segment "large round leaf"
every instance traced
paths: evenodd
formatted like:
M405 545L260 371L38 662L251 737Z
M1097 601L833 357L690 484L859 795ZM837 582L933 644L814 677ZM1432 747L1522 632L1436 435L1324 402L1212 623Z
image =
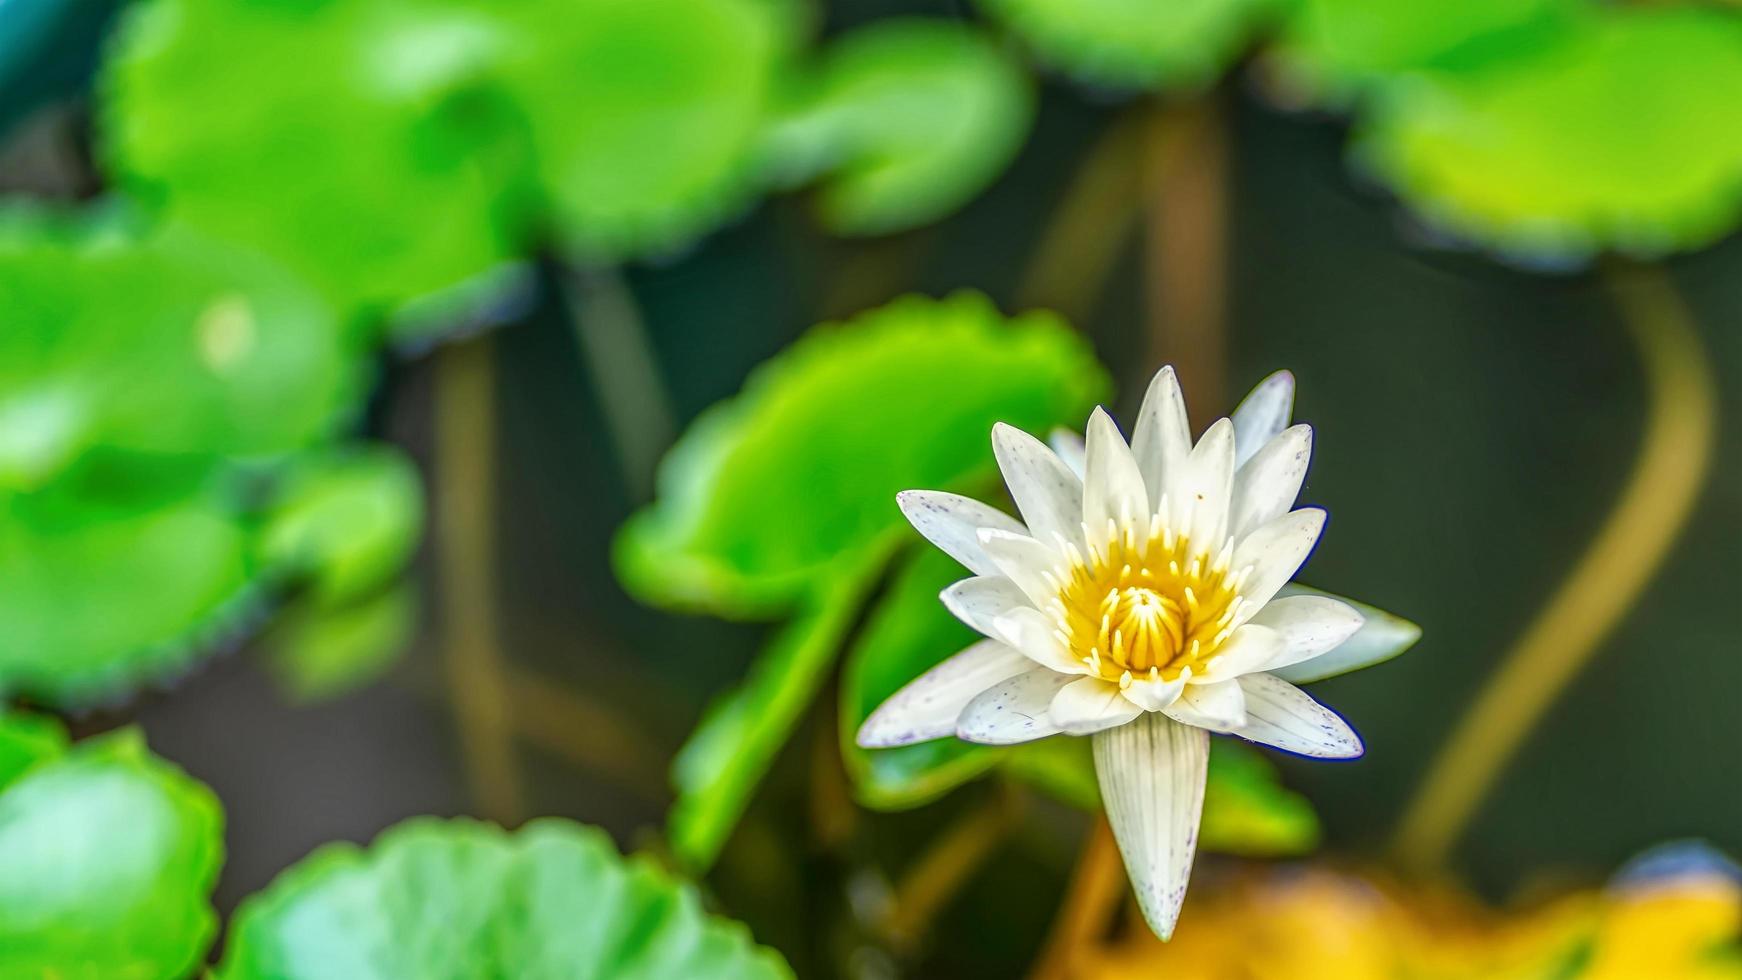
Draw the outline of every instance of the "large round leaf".
M384 445L348 447L304 458L288 468L262 531L263 560L276 574L308 586L318 601L329 603L353 602L379 589L403 571L419 540L423 517L423 490L415 464L400 450Z
M792 975L777 953L754 944L744 927L706 914L692 891L642 859L624 861L602 831L558 820L538 820L512 835L480 823L419 818L387 831L366 851L349 844L330 845L302 861L237 910L218 980L401 980L470 980L476 978L635 980L761 980Z
M1032 0L978 0L994 17L1007 24L1047 63L1065 70L1084 83L1120 88L1149 89L1195 88L1210 85L1236 57L1279 4L1276 0Z
M1742 135L1735 93L1742 90L1742 12L1694 7L1644 7L1608 9L1532 51L1462 70L1417 75L1391 86L1357 133L1357 160L1395 188L1409 206L1433 224L1510 256L1533 262L1565 262L1610 249L1647 257L1706 244L1729 231L1742 215Z
M767 0L542 0L503 8L526 34L526 50L508 63L503 81L527 119L537 178L557 233L572 253L607 258L679 246L744 207L760 188L757 149L777 68L791 35L790 12Z
M336 424L355 389L355 370L330 309L275 266L173 227L140 238L124 223L38 219L11 222L0 233L0 424L0 485L27 486L42 484L92 446L174 455L262 454L296 448L322 437Z
M1037 432L1082 418L1109 383L1083 340L1050 314L1028 314L1006 322L983 296L963 293L940 301L909 296L845 324L824 325L754 372L741 395L705 411L663 462L657 502L632 517L616 541L618 572L629 587L651 602L748 616L778 610L807 590L830 587L814 573L904 524L893 499L903 488L960 486L989 471L989 430L999 420Z
M1027 75L982 32L956 22L904 19L879 22L835 40L815 73L800 74L792 86L795 102L771 136L770 164L787 183L826 173L816 204L822 220L834 232L846 234L875 234L905 229L937 219L977 194L1005 168L1020 146L1033 114L1033 97Z
M218 927L208 898L222 862L222 814L216 798L205 787L148 753L136 732L128 731L81 743L64 754L45 752L0 789L0 977L81 980L174 980L193 975ZM42 722L16 716L0 716L0 746L17 740L16 735L40 741Z
M524 152L513 113L485 82L514 40L490 8L431 0L357 0L299 3L240 3L233 0L153 0L134 9L119 32L105 88L106 155L123 183L183 219L276 256L322 287L348 309L357 303L392 305L476 278L517 253L525 234Z
M204 494L178 500L148 501L126 507L81 499L15 497L0 515L0 672L0 696L19 692L50 703L75 705L122 696L138 684L171 676L241 623L253 607L255 570L249 558L246 531L237 516Z

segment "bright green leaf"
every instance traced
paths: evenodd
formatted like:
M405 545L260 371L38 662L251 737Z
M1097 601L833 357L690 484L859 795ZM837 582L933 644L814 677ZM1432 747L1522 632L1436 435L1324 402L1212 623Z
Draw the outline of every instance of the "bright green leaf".
M123 184L181 219L276 257L316 284L348 310L359 304L385 308L482 276L516 255L528 236L527 158L516 113L489 84L493 73L520 41L490 8L460 3L370 0L318 3L239 3L232 0L152 0L131 10L117 33L105 85L106 156Z
M0 791L37 763L49 761L64 755L69 742L64 726L51 716L17 712L0 713Z
M756 945L742 925L706 914L693 891L643 859L624 860L601 830L552 819L537 821L512 834L471 821L418 818L388 830L366 851L349 844L328 845L305 859L241 906L233 920L227 952L217 971L218 980L468 980L479 977L511 977L532 980L585 977L597 980L773 980L792 976L776 952Z
M814 74L801 74L791 87L797 101L771 135L770 166L790 184L826 173L816 204L825 226L840 234L877 234L901 230L936 220L974 196L1003 171L1021 145L1033 115L1033 97L1027 75L983 33L962 23L913 19L881 21L834 40Z
M208 899L222 862L222 811L210 791L171 765L149 754L135 731L125 731L78 744L63 756L40 762L0 790L0 977L80 980L179 980L194 973L218 927Z
M273 673L295 701L304 703L335 698L367 685L389 670L405 651L417 626L417 590L408 583L401 583L374 595L341 605L304 601L281 614L265 641Z
M1733 228L1742 213L1742 134L1734 92L1742 91L1742 12L1715 7L1605 7L1547 44L1466 69L1418 75L1390 85L1357 132L1356 157L1430 223L1526 263L1566 263L1607 249L1649 257L1708 244Z
M605 259L677 247L747 207L762 185L756 152L784 45L792 40L791 11L767 0L598 0L580 5L562 0L542 0L500 8L526 34L527 54L506 64L503 83L526 116L538 181L556 232L571 253Z
M1212 742L1199 844L1206 850L1248 857L1279 857L1298 856L1311 852L1319 843L1320 827L1316 812L1306 799L1282 786L1275 768L1257 748L1230 738L1218 738Z
M688 868L705 869L717 856L741 816L755 788L824 682L870 588L884 565L883 555L876 551L856 566L846 562L821 572L822 582L809 605L778 631L752 667L748 679L712 704L674 761L672 776L678 796L668 817L668 837L673 852Z
M161 680L177 672L243 620L257 601L246 533L239 518L204 494L126 507L58 497L14 497L0 514L0 651L0 694L23 693L48 703L74 705L118 697L141 683Z
M819 571L904 524L893 499L901 489L960 487L987 468L991 426L1001 420L1035 432L1080 421L1109 385L1085 341L1052 315L1033 312L1006 322L981 295L962 293L940 301L909 296L847 323L821 326L750 376L743 393L704 412L662 463L657 502L632 517L617 540L617 567L625 585L651 602L743 616L776 612L818 585Z
M422 484L415 465L401 450L382 445L340 449L304 460L291 468L267 517L262 536L263 561L278 574L307 584L316 601L332 604L354 601L395 578L408 562L420 538L423 516Z
M1093 85L1134 89L1195 89L1210 86L1237 57L1279 5L1278 0L1171 0L1162 4L1147 0L979 0L981 6L1021 37L1043 62L1067 71L1082 82Z

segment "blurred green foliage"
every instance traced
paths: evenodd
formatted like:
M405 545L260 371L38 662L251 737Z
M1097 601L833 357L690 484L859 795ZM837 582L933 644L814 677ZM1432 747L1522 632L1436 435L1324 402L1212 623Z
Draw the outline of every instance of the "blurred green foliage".
M1149 90L1189 90L1209 87L1245 50L1288 0L1174 0L1165 4L1140 0L978 0L987 12L1014 31L1044 64L1065 70L1082 83L1118 89Z
M707 977L723 980L775 980L793 975L776 952L754 944L743 926L706 914L696 894L645 859L624 860L602 831L560 820L539 820L512 834L481 823L421 818L388 830L367 851L348 844L331 845L310 855L237 910L226 955L214 974L221 980L369 980L408 977L442 980L489 976L543 978L585 976L608 980Z
M137 731L127 729L69 747L64 732L38 716L0 714L0 977L117 977L166 978L192 975L218 928L209 899L223 857L222 810L208 789L147 752Z

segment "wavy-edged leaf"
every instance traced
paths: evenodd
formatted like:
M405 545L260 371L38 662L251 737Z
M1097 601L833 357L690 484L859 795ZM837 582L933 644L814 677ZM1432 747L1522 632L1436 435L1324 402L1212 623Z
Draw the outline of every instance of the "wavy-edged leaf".
M128 730L82 742L57 757L43 759L0 789L0 976L173 980L192 975L215 934L218 922L208 900L223 859L222 810L209 789L147 751L137 731ZM17 717L0 718L0 745L11 738Z
M1422 630L1417 624L1371 605L1297 583L1290 583L1282 588L1277 596L1310 595L1332 598L1354 607L1365 620L1359 630L1337 647L1313 659L1274 671L1278 676L1296 684L1316 682L1387 661L1410 649L1421 638Z
M1266 53L1282 98L1290 104L1345 105L1373 86L1401 75L1430 70L1452 70L1507 56L1544 40L1538 33L1564 29L1582 5L1581 0L1408 0L1404 2L1375 2L1371 0L1296 0L1289 7L1281 34Z
M1209 86L1240 54L1281 4L1280 0L1171 0L1162 4L1146 0L979 0L980 5L1020 36L1042 61L1065 71L1085 84L1124 89L1194 89Z
M816 585L819 570L904 524L893 499L901 489L958 487L987 470L989 431L997 420L1042 433L1055 424L1080 420L1109 385L1083 339L1050 314L1031 313L1006 321L983 296L964 292L942 300L906 297L846 323L821 326L753 373L741 394L704 412L660 467L658 500L632 517L615 542L618 575L640 597L658 604L745 616L776 612Z
M138 236L125 222L64 216L13 223L0 236L0 447L0 478L16 489L40 486L93 447L169 455L265 454L294 449L322 437L339 421L356 389L356 370L333 313L318 297L275 266L176 227Z
M561 0L540 0L501 8L526 35L528 52L506 63L503 84L526 116L536 175L556 233L571 254L609 259L677 247L744 209L763 186L757 151L779 67L793 38L792 9L768 0L599 0L581 5Z
M295 701L305 703L336 698L365 686L389 671L405 651L417 627L418 592L410 583L402 582L379 593L339 605L308 601L299 603L279 616L264 640L273 674Z
M416 466L402 450L386 445L343 447L299 461L288 469L262 531L262 560L276 574L306 585L316 601L330 605L356 601L398 576L415 551L423 525L423 489Z
M1018 150L1032 120L1034 99L1026 73L982 31L958 22L917 19L883 20L834 40L817 68L798 76L790 87L794 98L770 137L770 165L787 184L824 174L815 205L824 224L835 233L857 235L888 233L939 219L980 192L1002 172Z
M515 112L488 83L519 39L486 7L436 0L359 0L325 3L236 3L229 0L151 0L132 9L119 29L104 85L105 155L122 184L182 219L277 258L324 289L347 310L359 305L389 307L484 275L515 255L528 235L527 154Z
M0 696L22 693L51 704L74 706L117 698L139 685L173 676L246 619L258 603L247 532L239 516L207 492L184 497L119 505L60 496L10 498L0 510L0 679Z
M672 780L678 795L668 816L668 838L674 854L687 868L704 869L714 861L747 806L752 793L820 687L831 676L831 668L867 594L884 566L883 555L875 551L855 564L847 560L821 572L821 582L810 600L779 630L757 658L744 682L714 701L673 763Z
M623 859L603 831L561 820L538 820L512 834L479 822L417 818L385 831L366 851L349 844L327 845L293 867L237 909L224 958L216 972L217 980L399 980L466 980L477 977L557 978L588 977L597 980L649 980L677 976L699 980L775 980L792 976L778 954L754 943L744 926L706 913L694 892L644 859Z
M1435 226L1532 265L1577 262L1605 249L1646 257L1699 247L1730 231L1742 215L1742 139L1733 92L1742 91L1742 11L1691 7L1602 8L1546 44L1471 68L1412 76L1388 87L1356 132L1356 161L1395 189L1409 207Z

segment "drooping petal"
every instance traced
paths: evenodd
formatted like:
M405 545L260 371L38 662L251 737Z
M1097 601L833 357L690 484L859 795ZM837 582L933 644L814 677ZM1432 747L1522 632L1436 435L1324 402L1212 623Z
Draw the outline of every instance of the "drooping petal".
M984 635L991 637L997 637L993 624L998 617L1018 608L1030 607L1030 600L1013 581L1001 575L967 578L952 584L940 594L941 601L948 610L964 623Z
M1015 744L1057 734L1059 730L1051 722L1047 709L1059 689L1074 681L1075 677L1044 669L1033 669L1002 681L971 699L957 719L956 733L959 738L976 743L996 745Z
M1045 614L1031 607L1019 607L996 618L992 624L994 635L1020 651L1037 665L1065 674L1081 674L1087 671L1086 665L1077 660L1057 634L1057 627Z
M1188 667L1181 676L1173 680L1151 679L1147 677L1135 677L1124 692L1124 696L1147 711L1163 711L1175 704L1192 676Z
M952 656L901 688L868 716L856 735L857 744L866 748L892 747L954 735L957 719L969 701L982 692L1011 677L1034 668L1027 658L1007 645L990 640L981 641Z
M1357 632L1339 645L1315 658L1276 670L1277 676L1296 684L1309 683L1367 667L1395 657L1411 647L1421 638L1421 628L1414 623L1369 605L1352 603L1365 620ZM1285 589L1285 593L1322 596L1326 594L1294 582Z
M1334 759L1358 757L1364 750L1359 737L1342 718L1290 683L1271 674L1259 673L1238 678L1246 699L1247 722L1232 733L1247 739L1305 756Z
M1049 435L1047 442L1049 446L1065 465L1080 479L1084 476L1086 449L1084 437L1064 428L1055 428Z
M1155 509L1168 479L1182 467L1192 448L1189 423L1183 397L1173 367L1165 366L1155 375L1148 388L1134 427L1131 445L1147 490L1151 509Z
M1234 469L1234 440L1232 422L1221 418L1208 429L1183 464L1169 478L1166 493L1170 514L1166 516L1172 526L1180 530L1199 550L1213 554L1220 549L1227 536Z
M1049 448L1029 434L1003 423L998 423L993 430L994 453L1010 493L1033 537L1051 547L1060 541L1081 544L1082 482Z
M1058 552L1027 536L1004 531L982 529L979 536L981 546L994 565L994 574L1001 574L1012 581L1037 605L1049 602L1055 594L1054 586L1047 579L1054 573L1061 556Z
M1179 723L1219 732L1238 731L1247 721L1245 697L1238 682L1233 679L1207 684L1188 684L1177 701L1163 712Z
M1268 522L1239 540L1234 551L1232 567L1237 574L1244 569L1250 569L1239 590L1245 604L1235 621L1243 623L1256 614L1299 569L1316 543L1324 525L1326 512L1317 508L1302 508Z
M1288 512L1298 496L1310 461L1313 430L1305 424L1291 427L1270 441L1245 465L1238 470L1234 484L1232 513L1230 520L1230 535L1238 538Z
M1151 929L1163 940L1171 937L1189 881L1201 814L1207 771L1209 737L1203 729L1179 725L1160 714L1147 712L1130 723L1099 732L1093 738L1093 753L1104 805L1141 910Z
M1112 522L1121 527L1130 522L1146 518L1150 513L1149 499L1135 458L1110 416L1098 407L1090 418L1087 428L1084 476L1084 501L1083 520L1091 535L1091 540Z
M1314 659L1341 645L1361 629L1364 620L1361 614L1347 603L1327 596L1308 596L1303 595L1272 599L1241 630L1267 626L1284 640L1284 650L1261 669L1274 672Z
M915 529L948 555L978 575L998 574L996 567L985 553L978 538L978 529L989 528L1024 535L1028 532L1020 522L987 504L959 495L939 491L909 490L897 494L897 505Z
M1236 629L1218 650L1201 673L1191 678L1192 685L1205 685L1223 682L1245 674L1265 670L1289 649L1284 635L1266 626L1249 623Z
M1049 712L1052 722L1062 732L1077 735L1086 735L1129 722L1144 710L1123 696L1118 684L1096 677L1081 677L1058 691L1050 705Z
M1235 426L1236 466L1242 466L1273 438L1287 427L1292 416L1295 386L1295 379L1289 371L1282 370L1274 373L1259 383L1236 408L1231 417Z

